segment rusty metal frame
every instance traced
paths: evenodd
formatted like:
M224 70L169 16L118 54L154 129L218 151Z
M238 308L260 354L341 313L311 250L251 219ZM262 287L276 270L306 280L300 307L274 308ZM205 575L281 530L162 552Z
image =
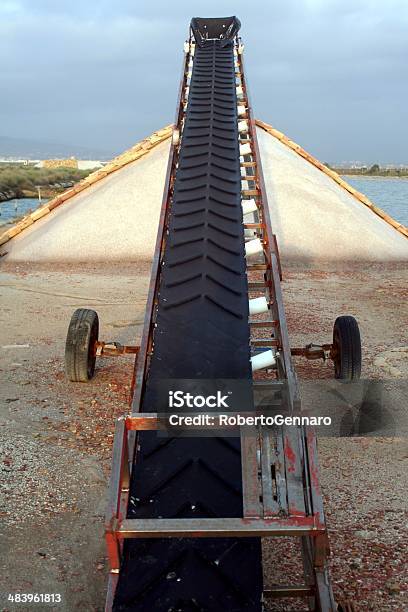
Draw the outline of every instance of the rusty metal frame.
M113 449L113 463L105 525L106 541L111 572L108 593L108 598L111 606L120 568L124 539L150 537L267 537L294 536L300 538L310 567L306 580L306 584L289 590L271 589L269 596L274 597L299 594L299 588L312 597L331 602L331 592L327 588L327 577L326 558L328 549L326 528L324 522L323 508L319 484L315 440L312 430L307 430L303 440L307 459L311 508L306 512L292 505L298 501L292 489L298 487L297 483L288 481L288 475L295 464L295 457L285 457L285 466L282 460L284 452L284 438L290 439L293 428L282 429L280 443L281 476L276 480L280 495L274 503L272 492L271 460L269 452L272 446L267 438L261 457L261 464L243 459L243 470L256 470L246 482L251 485L251 490L244 492L244 516L240 518L204 519L126 519L129 491L129 448L127 443L129 431L166 429L166 417L153 413L140 413L136 416L122 417L117 421ZM247 458L257 457L259 438L255 435L242 438L246 443L243 449L243 454L247 451ZM259 433L266 438L271 435L271 430L263 429ZM335 609L326 606L316 609L327 610ZM253 444L253 452L249 452L248 444ZM263 502L259 503L261 488ZM262 475L258 480L259 466ZM320 584L318 578L322 573Z
M333 344L324 344L320 345L316 344L308 344L307 346L300 348L291 348L291 356L300 356L304 357L309 360L313 360L320 359L324 360L330 359L335 360L335 352Z
M136 416L121 417L116 424L113 451L113 464L105 524L110 564L114 572L120 568L121 540L133 537L191 537L238 536L242 537L255 536L295 535L300 536L309 535L315 538L325 536L326 530L321 518L322 514L322 506L317 504L318 511L307 514L298 510L283 516L281 506L274 512L264 511L269 498L266 492L267 486L272 492L270 464L265 460L261 466L261 480L257 478L251 481L259 502L259 489L262 485L265 500L259 505L258 511L254 513L247 509L242 518L204 519L125 519L129 493L129 451L127 443L127 432L134 431L166 429L167 417L152 413L141 413ZM247 440L254 440L257 447L257 436L248 436ZM251 491L243 499L251 502ZM317 465L310 473L317 475ZM311 457L313 463L313 446L311 446ZM304 443L313 444L311 438ZM247 468L252 466L246 461ZM256 470L260 469L256 461ZM283 435L289 434L283 430ZM263 431L264 436L268 431Z
M126 354L130 354L137 355L140 349L140 346L130 345L123 345L118 342L109 342L97 341L95 344L95 357L111 357L122 356Z
M283 453L285 458L287 509L290 516L296 516L305 521L310 514L317 516L324 532L313 538L310 534L302 537L302 553L305 579L309 587L313 587L314 596L309 599L309 608L320 610L336 610L328 576L327 560L329 552L327 532L325 526L322 495L319 484L316 437L314 429L301 427L296 430L292 427L283 433ZM281 287L282 271L276 236L273 232L256 131L256 127L249 95L243 55L238 53L238 64L244 96L252 153L251 166L247 166L246 174L250 173L254 189L253 194L258 205L258 217L260 224L256 223L257 234L260 230L266 264L263 282L253 281L249 283L249 290L267 296L270 305L271 317L280 323L274 327L273 338L278 339L280 357L277 370L277 378L286 380L288 410L292 411L301 409L300 398L297 381L292 361L292 352L290 347ZM252 450L244 461L252 460L252 470L243 469L243 481L246 473L248 479L255 477L256 454ZM270 448L269 432L265 430L262 434L265 449ZM261 454L261 461L269 464L268 452ZM268 482L263 482L264 490L270 495ZM252 490L253 504L257 505L255 499L257 491ZM276 504L267 508L272 512L277 511Z
M113 462L105 524L105 531L110 568L106 610L111 611L119 573L124 539L145 537L260 537L293 536L300 538L303 560L305 585L277 586L267 590L264 595L271 597L307 596L311 610L336 611L328 577L327 560L329 550L318 473L316 438L313 429L301 427L281 427L277 432L269 428L240 427L241 445L244 514L241 518L203 519L126 519L131 474L137 431L166 428L166 419L154 413L141 413L140 409L152 346L152 338L162 255L166 238L165 227L170 206L178 151L177 144L171 143L158 231L154 255L141 344L136 358L132 386L131 415L117 420L113 450ZM237 54L238 68L243 90L249 128L249 138L240 139L251 144L251 159L243 162L251 188L242 192L243 197L255 198L258 205L258 222L245 224L247 229L255 229L263 242L264 262L248 265L248 275L263 273L264 281L248 279L248 290L266 296L270 305L270 317L265 321L250 320L250 329L270 328L270 335L266 338L251 338L252 348L275 346L277 353L277 370L269 374L269 381L254 381L254 388L259 384L282 385L286 410L290 414L300 409L300 399L289 340L281 287L282 274L277 241L272 229L254 120L249 100L242 54ZM184 108L184 93L187 82L189 53L185 53L178 98L175 127L182 127ZM237 37L236 50L241 42Z

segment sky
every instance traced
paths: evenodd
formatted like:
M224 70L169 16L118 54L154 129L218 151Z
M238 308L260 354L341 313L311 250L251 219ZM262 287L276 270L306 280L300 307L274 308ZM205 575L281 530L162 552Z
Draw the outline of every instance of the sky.
M349 161L408 164L408 104L408 0L264 0L238 1L116 0L0 0L0 135L96 148L102 151L119 153L150 133L173 122L183 54L183 45L192 16L238 16L242 24L241 33L245 46L246 72L255 115L285 133L323 161L331 163Z

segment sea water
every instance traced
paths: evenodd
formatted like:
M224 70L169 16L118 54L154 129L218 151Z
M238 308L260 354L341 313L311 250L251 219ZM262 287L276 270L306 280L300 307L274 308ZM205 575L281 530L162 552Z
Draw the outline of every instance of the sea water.
M11 224L17 221L17 220L33 211L48 200L44 199L40 203L38 198L22 198L20 199L14 199L4 202L0 202L0 227L7 224Z
M398 178L392 177L388 178L380 177L366 178L368 177L352 176L348 176L341 177L347 182L370 199L376 205L396 220L406 226L408 226L408 178Z

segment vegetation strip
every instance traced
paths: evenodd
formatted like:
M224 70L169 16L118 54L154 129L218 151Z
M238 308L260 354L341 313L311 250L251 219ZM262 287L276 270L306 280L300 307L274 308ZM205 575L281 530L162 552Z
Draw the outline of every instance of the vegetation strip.
M36 198L38 194L39 187L43 196L47 197L67 188L73 186L73 184L85 178L90 174L91 170L80 170L77 168L61 167L55 168L37 168L33 166L9 164L0 164L0 202L3 202L23 197Z

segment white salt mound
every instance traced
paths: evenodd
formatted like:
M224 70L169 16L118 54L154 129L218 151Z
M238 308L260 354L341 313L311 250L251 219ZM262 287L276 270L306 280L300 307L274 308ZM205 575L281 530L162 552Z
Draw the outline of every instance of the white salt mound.
M67 201L4 245L3 249L8 251L7 261L54 262L76 262L128 261L152 258L155 244L170 144L170 139L158 145L148 154L100 180Z
M280 253L290 259L387 261L408 259L408 239L354 197L327 175L275 138L258 127L257 132L273 230L277 236Z
M170 143L170 139L157 146L142 158L109 175L75 196L29 227L3 246L7 261L47 262L88 262L151 260L154 251ZM257 129L273 228L277 237L281 255L286 258L317 261L340 260L384 261L408 260L408 239L358 201L330 178L261 128Z

